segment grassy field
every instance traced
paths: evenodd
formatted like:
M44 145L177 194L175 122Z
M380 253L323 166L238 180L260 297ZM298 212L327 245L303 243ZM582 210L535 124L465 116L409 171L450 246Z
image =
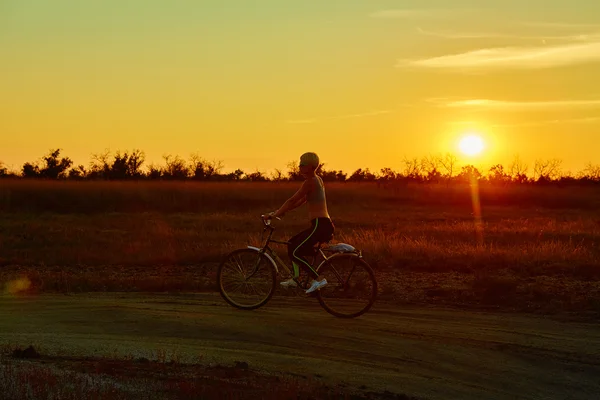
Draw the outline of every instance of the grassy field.
M236 366L223 366L207 367L201 364L182 364L174 362L151 361L145 358L118 358L60 357L40 355L40 359L22 361L8 357L0 365L0 389L6 399L50 399L73 400L86 399L107 400L229 399L235 400L254 399L290 400L304 399L359 400L365 399L410 400L408 396L388 396L376 393L357 394L345 388L330 387L316 382L299 379L293 376L261 374Z
M325 385L317 379L281 373L275 374L259 371L250 370L246 362L238 362L233 365L220 365L208 366L201 363L181 363L174 359L168 360L159 351L158 358L151 360L144 357L96 357L50 356L41 354L32 346L25 349L10 349L0 356L0 388L4 399L50 399L73 400L87 399L104 400L221 399L235 400L254 399L277 400L308 400L313 399L336 400L417 400L417 398L385 392L361 391L342 385Z
M364 250L366 260L374 267L380 286L380 300L401 304L420 303L542 312L576 311L600 315L600 189L586 187L483 186L478 188L467 185L380 185L368 183L335 183L327 186L328 204L337 229L335 240L350 243ZM260 241L259 215L275 209L298 188L298 183L53 182L1 180L0 185L0 282L8 292L162 291L214 290L215 266L227 251ZM279 223L277 234L285 239L307 225L305 210L297 210ZM477 218L475 202L481 207L481 217Z

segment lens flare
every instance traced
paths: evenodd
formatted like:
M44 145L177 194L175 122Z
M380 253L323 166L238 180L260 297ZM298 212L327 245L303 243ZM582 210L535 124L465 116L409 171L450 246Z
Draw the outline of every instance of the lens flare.
M10 281L6 283L5 292L6 294L15 295L28 290L31 288L31 282L28 277L24 276L14 280Z

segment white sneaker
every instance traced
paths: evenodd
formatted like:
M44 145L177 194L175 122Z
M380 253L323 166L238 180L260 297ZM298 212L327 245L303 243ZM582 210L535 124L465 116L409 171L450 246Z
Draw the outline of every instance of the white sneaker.
M291 287L296 287L297 285L296 281L292 278L289 279L285 281L280 282L280 285L286 288Z
M305 293L311 293L318 289L319 289L327 284L326 278L321 281L319 281L313 280L311 285L309 289L307 289Z

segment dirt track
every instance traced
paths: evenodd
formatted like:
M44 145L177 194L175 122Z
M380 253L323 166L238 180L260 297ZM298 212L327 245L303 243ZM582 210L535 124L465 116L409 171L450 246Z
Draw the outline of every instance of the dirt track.
M376 305L370 313L356 320L339 320L324 312L315 300L274 298L265 308L252 312L238 311L225 304L218 295L208 294L199 296L126 294L61 295L20 298L0 296L0 344L36 345L44 352L78 355L114 355L152 356L158 349L188 355L195 360L202 354L204 361L228 363L247 361L252 368L322 377L329 381L435 399L592 399L600 397L600 324L561 322L547 318L517 315L466 312L462 311Z

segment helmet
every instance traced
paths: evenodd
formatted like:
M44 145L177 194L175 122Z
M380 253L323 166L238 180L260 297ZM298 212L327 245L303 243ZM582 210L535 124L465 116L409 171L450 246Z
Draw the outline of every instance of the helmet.
M300 160L300 166L311 166L316 169L319 165L319 158L317 154L312 152L308 152L301 155Z

